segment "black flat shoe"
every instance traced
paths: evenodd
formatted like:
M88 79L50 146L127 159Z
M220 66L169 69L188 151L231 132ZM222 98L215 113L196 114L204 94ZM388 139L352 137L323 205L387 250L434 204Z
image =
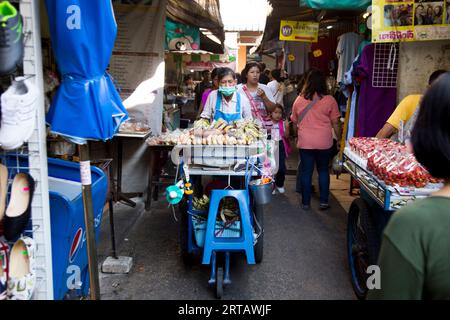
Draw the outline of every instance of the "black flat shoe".
M319 206L320 210L326 210L330 208L330 205L326 203L321 203Z
M35 185L34 179L27 173L17 173L12 183L10 200L5 213L4 222L4 236L8 241L12 241L18 238L24 231L28 224L31 214L31 206Z

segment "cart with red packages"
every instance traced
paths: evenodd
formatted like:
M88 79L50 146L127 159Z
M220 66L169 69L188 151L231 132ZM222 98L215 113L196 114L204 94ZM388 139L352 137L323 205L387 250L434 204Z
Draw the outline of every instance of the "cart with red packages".
M377 264L383 230L392 214L401 207L417 199L426 197L441 187L442 183L430 175L417 161L412 154L407 151L405 146L388 139L364 138L351 138L344 152L344 168L360 184L360 197L352 202L348 215L347 238L347 251L353 289L358 299L365 299L367 292L368 266Z

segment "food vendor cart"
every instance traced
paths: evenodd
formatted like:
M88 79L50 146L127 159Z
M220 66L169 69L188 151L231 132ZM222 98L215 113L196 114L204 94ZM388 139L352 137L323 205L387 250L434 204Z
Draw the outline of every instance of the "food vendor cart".
M387 139L363 138L352 138L344 151L344 168L360 184L360 197L352 202L348 215L347 238L347 251L352 283L355 294L360 299L365 299L367 292L366 282L368 277L367 268L371 265L376 265L380 248L383 230L392 214L403 206L418 199L427 197L443 185L429 175L424 168L420 166L413 156L406 151L406 147Z
M210 124L205 120L199 120L194 124L194 128L171 133L161 140L149 140L149 144L162 143L171 143L175 144L171 153L172 162L177 166L175 184L166 189L166 198L170 204L177 204L180 218L181 253L184 263L192 264L196 255L202 252L202 263L212 266L208 284L215 287L216 298L222 298L224 286L231 284L230 275L230 258L232 252L245 252L248 265L262 262L264 231L263 206L270 202L273 188L273 178L266 173L277 169L272 155L276 152L273 141L267 140L266 133L252 121L238 121L226 124L220 121ZM202 188L200 181L204 176L214 178L208 187Z

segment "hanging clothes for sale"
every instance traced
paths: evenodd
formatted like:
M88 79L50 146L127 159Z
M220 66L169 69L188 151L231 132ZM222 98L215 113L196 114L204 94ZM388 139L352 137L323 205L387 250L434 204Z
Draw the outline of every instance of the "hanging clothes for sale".
M363 50L361 56L359 65L354 68L353 76L360 84L360 90L358 104L358 110L356 136L365 137L374 137L383 126L396 107L397 89L391 86L387 87L378 86L374 88L373 84L374 76L375 44L369 44ZM388 67L394 65L399 58L397 53L389 55L377 57L377 61L382 65ZM379 45L386 45L384 44L376 44Z
M111 78L106 71L108 66L114 45L117 32L117 26L111 1L71 0L46 0L46 4L49 22L52 47L55 54L62 81L54 98L47 116L47 121L51 127L51 132L62 136L77 144L84 144L88 140L97 140L104 141L112 138L124 121L128 119L128 114Z
M358 49L360 45L364 38L361 35L354 32L350 32L344 34L340 36L336 52L339 61L338 65L337 78L337 83L343 83L344 79L345 72L349 70L355 58L358 54Z
M305 72L309 70L309 54L311 51L311 43L307 42L287 41L284 44L285 58L286 68L288 75L301 75L305 73Z

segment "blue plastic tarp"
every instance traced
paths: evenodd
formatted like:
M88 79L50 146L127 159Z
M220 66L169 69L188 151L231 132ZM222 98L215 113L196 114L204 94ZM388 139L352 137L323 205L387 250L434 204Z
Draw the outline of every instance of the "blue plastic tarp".
M112 138L119 128L121 123L128 119L128 115L112 80L106 71L112 52L117 32L117 27L112 6L111 0L46 0L46 4L50 28L52 46L62 78L61 84L53 100L46 119L51 128L51 132L64 136L74 142L82 144L89 140L99 140L104 141Z
M300 0L300 5L309 7L315 9L320 9L341 10L363 10L368 9L366 8L372 4L372 0Z

